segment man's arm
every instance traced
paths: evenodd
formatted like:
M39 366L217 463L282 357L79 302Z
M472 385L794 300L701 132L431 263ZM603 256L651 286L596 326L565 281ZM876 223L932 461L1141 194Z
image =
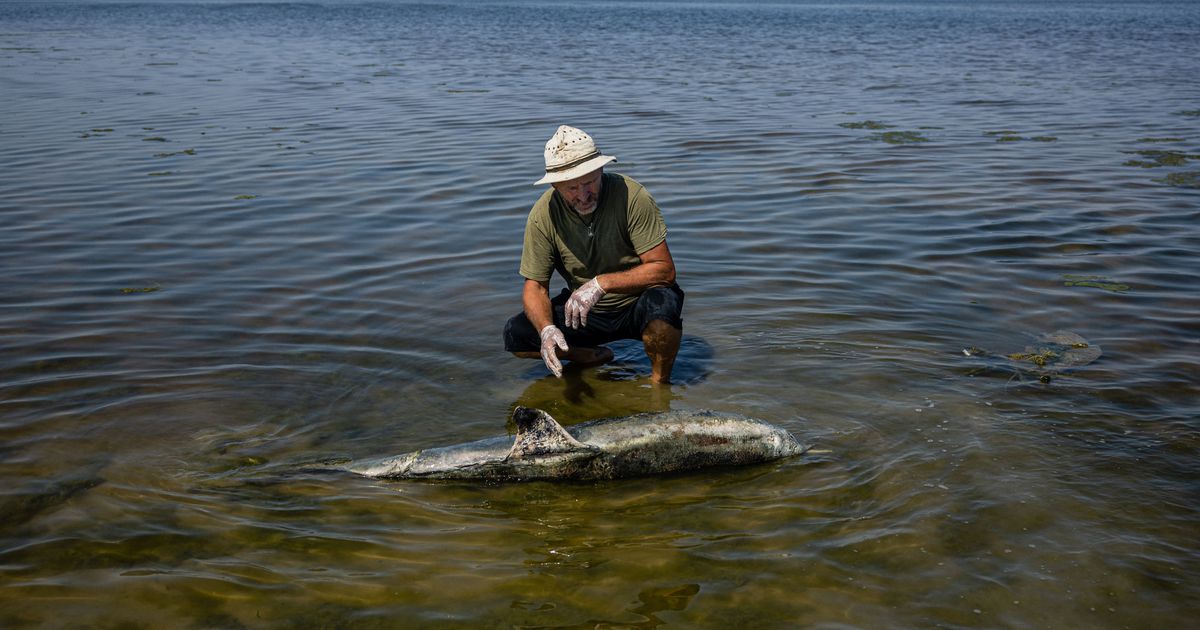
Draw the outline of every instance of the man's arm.
M549 281L525 280L522 299L526 316L539 332L540 342L540 355L548 369L557 377L562 377L562 365L558 355L560 351L565 353L570 350L563 334L553 323L551 303L549 299Z
M524 310L527 317L533 325L535 330L540 331L548 325L553 324L553 319L551 305L549 297L549 281L538 281L526 279L523 286L523 293L522 298Z
M623 271L597 275L597 280L604 291L631 294L639 293L651 287L669 286L675 281L676 275L675 266L665 239L663 242L640 255L641 264Z
M663 242L640 255L641 264L624 271L598 275L587 282L573 292L564 307L567 326L573 328L586 326L588 313L604 294L612 291L635 294L652 287L667 286L675 281L675 267L665 240Z

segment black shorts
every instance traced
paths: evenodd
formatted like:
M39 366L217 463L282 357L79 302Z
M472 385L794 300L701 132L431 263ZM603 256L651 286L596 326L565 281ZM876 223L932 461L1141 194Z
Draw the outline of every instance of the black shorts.
M592 311L588 313L586 326L580 330L566 327L564 307L572 292L566 289L551 300L554 323L563 333L569 346L594 347L620 339L641 339L643 330L651 321L662 320L682 331L681 315L685 292L676 284L666 287L649 288L641 294L636 302L622 310L609 312ZM509 319L504 328L504 338L505 350L511 352L539 352L541 347L540 334L522 311Z

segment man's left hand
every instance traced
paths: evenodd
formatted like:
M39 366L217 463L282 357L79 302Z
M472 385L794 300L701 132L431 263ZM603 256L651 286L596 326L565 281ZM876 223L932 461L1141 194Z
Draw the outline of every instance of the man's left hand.
M577 329L586 326L588 313L604 294L604 290L600 285L597 277L585 283L572 293L565 306L565 316L567 326Z

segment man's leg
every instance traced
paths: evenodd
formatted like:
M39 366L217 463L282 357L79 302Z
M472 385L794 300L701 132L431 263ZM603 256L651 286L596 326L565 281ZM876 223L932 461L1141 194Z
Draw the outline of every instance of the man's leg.
M642 338L647 355L650 359L652 370L652 383L669 384L674 363L681 343L682 331L663 320L652 320L643 331Z
M664 287L654 287L646 290L639 297L629 319L631 328L629 338L641 338L652 368L651 382L665 384L669 383L681 341L683 324L681 315L685 294L677 284Z

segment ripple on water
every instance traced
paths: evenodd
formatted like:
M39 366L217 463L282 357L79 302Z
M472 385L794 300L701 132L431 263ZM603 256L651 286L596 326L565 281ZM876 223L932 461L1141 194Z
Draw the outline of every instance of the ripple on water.
M1194 617L1196 340L1195 82L1196 17L1176 4L953 4L880 6L657 4L611 12L581 39L547 40L543 34L594 16L594 6L373 4L3 4L0 74L8 107L2 133L0 361L0 562L6 579L0 626L43 626L65 618L83 625L336 625L402 617L418 625L746 625L848 625L863 627L1179 626ZM684 343L672 389L649 387L649 365L637 342L615 345L616 362L551 379L537 362L513 359L499 349L502 321L520 309L519 241L546 139L561 122L585 127L662 205L686 298ZM515 404L543 406L566 422L664 408L736 410L784 425L820 451L798 460L744 469L596 484L394 484L316 472L313 462L418 449L499 434ZM1008 359L1054 331L1068 331L1104 349L1094 361L1046 372ZM605 64L578 53L604 49Z

